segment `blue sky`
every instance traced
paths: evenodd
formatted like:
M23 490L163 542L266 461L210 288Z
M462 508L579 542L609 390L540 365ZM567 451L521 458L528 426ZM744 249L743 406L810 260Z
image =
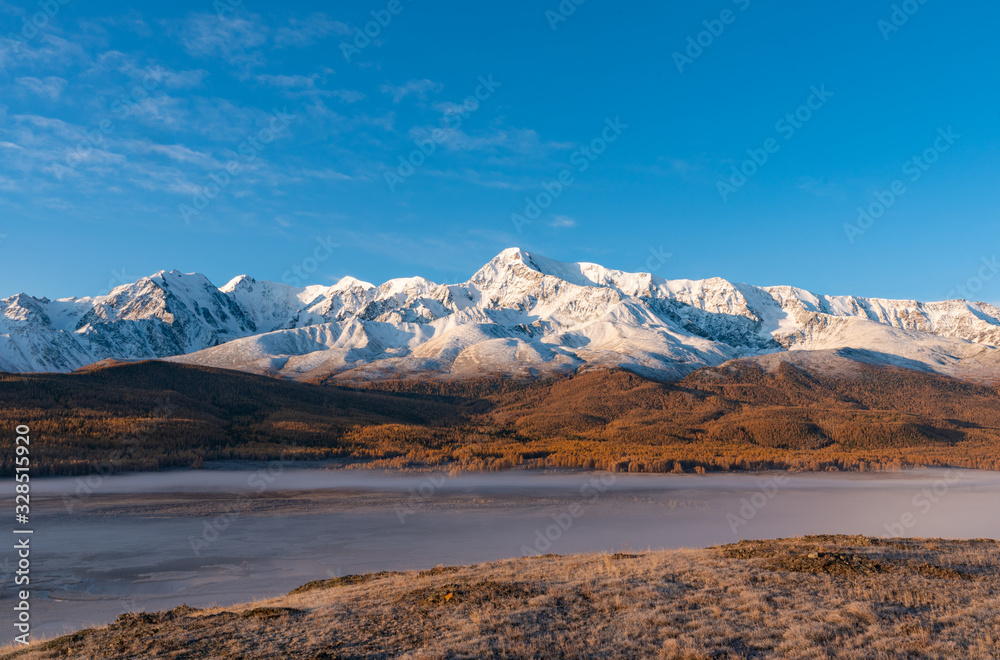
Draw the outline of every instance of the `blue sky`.
M1000 11L996 3L893 2L779 3L746 0L681 3L570 1L486 3L407 0L340 3L176 2L146 10L132 3L71 0L0 2L0 296L26 291L39 296L92 295L161 269L204 272L219 286L240 273L277 281L296 279L295 268L320 285L348 274L373 282L419 274L437 281L462 281L503 248L516 245L560 260L587 261L674 278L720 277L757 284L791 284L822 293L925 299L965 296L979 300L1000 301L1000 276L992 265L998 250L1000 122L1000 43L994 34ZM377 37L357 39L366 25Z

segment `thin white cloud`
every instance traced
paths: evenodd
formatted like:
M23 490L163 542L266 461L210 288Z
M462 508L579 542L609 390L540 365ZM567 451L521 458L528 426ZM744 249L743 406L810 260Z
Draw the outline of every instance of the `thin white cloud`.
M310 89L315 88L315 76L289 75L277 74L279 75L265 74L255 76L256 80L262 84L269 86L286 89Z
M203 69L181 70L174 70L154 62L143 63L142 59L134 55L115 50L109 50L98 55L88 73L95 76L107 75L113 73L119 73L123 74L136 83L148 83L150 79L158 85L170 89L189 89L199 87L208 75L207 71Z
M56 135L61 138L71 140L78 139L83 132L81 128L60 119L32 114L20 114L12 117L20 123L28 125Z
M337 98L346 103L355 103L363 100L367 98L366 94L358 91L344 89L346 90L335 90L331 93Z
M162 80L164 87L172 89L187 89L200 87L208 72L202 69L190 70L174 71L160 67L156 67L149 72L154 76L154 79Z
M451 102L441 102L433 105L433 108L445 116L461 115L469 113L470 111L475 109L463 103L461 104Z
M26 45L0 35L0 68L11 69L15 67L33 69L51 73L53 69L87 62L91 58L80 45L50 32L46 32L37 36Z
M287 27L279 28L276 32L274 40L275 46L280 48L289 47L306 47L314 44L333 34L344 35L352 34L350 27L344 23L332 20L324 13L314 13L305 19L291 18Z
M144 20L140 12L132 9L125 14L104 16L81 20L80 25L87 31L92 32L99 30L106 33L108 27L119 28L124 28L142 37L150 37L153 33L151 26Z
M178 163L193 165L208 170L215 170L222 169L226 164L214 158L207 152L195 150L180 144L159 144L146 140L132 140L127 143L134 153L162 155Z
M451 151L482 151L496 149L503 149L526 155L538 155L544 153L551 145L544 145L535 130L528 129L505 128L473 135L457 128L431 127L424 126L411 129L410 136L414 140L430 139Z
M66 211L71 210L75 207L70 203L62 199L55 197L48 198L44 198L40 199L40 203L44 206L59 211Z
M172 167L156 167L143 164L139 165L130 164L128 182L140 188L153 192L166 192L185 196L198 194L202 189L202 184L194 183L181 171Z
M353 177L331 169L323 169L319 170L309 169L304 169L297 172L301 177L324 180L340 180L342 181L353 180Z
M221 16L213 14L198 14L190 17L182 23L179 33L182 46L191 56L221 59L236 67L247 68L263 64L264 58L258 50L267 43L269 27L256 16L246 18L239 16Z
M554 228L571 228L577 225L576 221L571 217L563 215L554 215L550 226Z
M174 96L166 94L155 94L131 105L130 121L137 121L155 130L168 129L176 135L203 135L215 141L232 142L233 147L252 132L266 125L271 117L270 111L237 105L223 98L192 97Z
M428 79L420 79L418 80L411 80L401 85L395 85L385 84L379 87L381 92L388 94L392 97L394 102L398 103L408 96L414 95L421 99L426 100L428 92L437 92L443 90L443 85L434 82Z
M20 77L15 80L16 84L23 89L31 94L53 100L57 100L61 95L67 84L66 79L59 77L49 76L42 79L34 77Z
M443 179L459 181L466 183L491 189L516 191L531 190L537 189L538 185L537 179L527 176L513 177L497 171L484 171L480 169L445 170L431 169L426 169L421 171L427 175Z
M170 129L180 129L190 126L191 117L185 100L167 95L158 95L145 98L130 106L130 117L145 124Z
M183 90L196 88L201 86L205 78L209 75L205 69L181 70L173 70L157 64L148 65L143 69L132 63L121 67L121 71L137 81L144 80L148 77L158 85L168 89Z

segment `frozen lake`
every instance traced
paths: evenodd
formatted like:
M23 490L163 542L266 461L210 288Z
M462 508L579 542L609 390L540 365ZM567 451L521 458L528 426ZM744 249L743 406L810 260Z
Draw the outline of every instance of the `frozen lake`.
M310 580L374 570L420 569L442 564L462 564L540 553L566 553L708 546L740 540L824 533L1000 539L1000 473L960 470L922 470L888 474L827 473L795 474L638 475L573 472L517 472L452 476L441 473L400 474L354 470L299 469L262 466L258 469L181 471L108 477L36 479L32 481L32 633L48 636L111 621L124 611L170 609L182 603L197 607L226 604L282 594ZM4 553L3 619L11 617L13 553ZM10 481L0 491L13 497Z

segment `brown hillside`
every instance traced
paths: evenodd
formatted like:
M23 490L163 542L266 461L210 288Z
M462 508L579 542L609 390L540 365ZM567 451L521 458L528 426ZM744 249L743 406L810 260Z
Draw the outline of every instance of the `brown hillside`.
M858 364L851 378L814 375L784 363L772 374L752 363L735 363L717 369L704 369L677 383L658 383L624 372L593 372L547 384L539 384L503 398L489 416L494 422L513 427L522 436L547 439L554 445L573 442L613 444L620 468L665 470L653 456L657 447L679 460L714 467L788 466L812 469L892 466L907 464L950 464L1000 469L1000 398L996 389L909 370ZM603 453L591 446L590 454Z
M493 378L454 383L383 382L350 388L293 383L240 373L158 362L111 365L69 375L0 375L0 417L8 429L24 423L32 426L35 473L80 474L96 469L128 470L200 465L207 459L340 459L387 467L449 466L467 469L501 469L515 467L575 467L654 472L776 468L809 469L880 469L910 465L944 465L1000 469L1000 397L996 389L921 372L855 363L849 377L819 374L784 363L771 373L753 362L739 362L702 370L675 384L652 381L624 371L594 371L544 382ZM6 450L2 469L11 471L13 453ZM0 446L8 447L13 438L3 437Z
M70 374L0 374L0 424L11 430L22 423L31 427L33 474L81 474L96 470L153 470L167 467L200 466L204 460L289 458L301 459L361 456L363 448L352 447L344 438L351 427L405 425L432 431L440 425L453 425L463 417L462 405L422 397L363 392L288 382L237 372L150 361L93 368ZM9 433L0 439L3 448L2 470L9 473L13 466L12 438Z

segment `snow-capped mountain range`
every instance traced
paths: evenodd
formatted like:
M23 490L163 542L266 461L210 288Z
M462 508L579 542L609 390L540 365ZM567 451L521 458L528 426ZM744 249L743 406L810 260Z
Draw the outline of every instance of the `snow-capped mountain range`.
M388 377L459 378L492 373L539 375L583 368L620 367L662 379L680 378L703 366L714 366L736 358L752 358L770 366L781 360L810 360L821 368L844 361L880 362L990 382L1000 370L1000 308L959 300L933 303L818 295L792 287L759 287L722 280L668 280L646 273L627 273L588 263L565 264L514 248L506 249L464 283L443 286L418 277L392 280L377 286L346 277L333 286L297 287L239 276L219 289L203 275L164 271L114 289L106 296L52 300L20 294L0 301L0 371L70 371L104 359L168 358L176 361L302 379L332 375L344 380Z

